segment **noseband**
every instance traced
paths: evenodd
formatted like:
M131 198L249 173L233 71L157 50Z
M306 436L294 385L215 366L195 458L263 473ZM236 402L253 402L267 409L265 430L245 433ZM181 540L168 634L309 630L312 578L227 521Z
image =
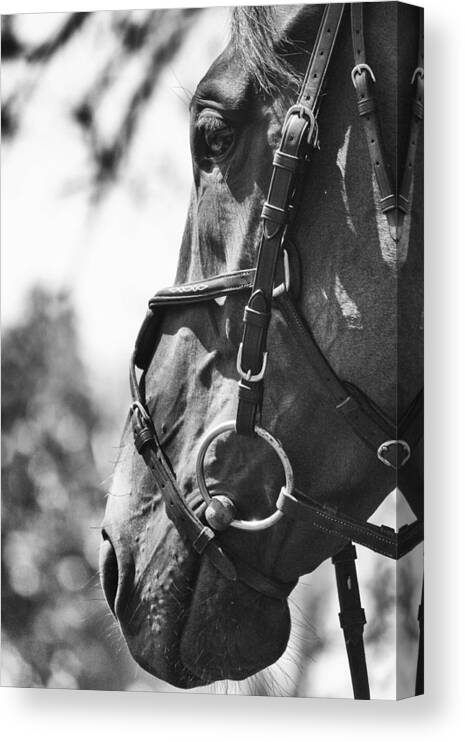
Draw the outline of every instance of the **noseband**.
M366 616L360 604L353 541L397 561L423 540L422 506L411 455L421 439L423 430L423 399L421 391L401 420L394 423L358 388L340 379L326 360L291 296L287 258L288 236L296 213L306 165L318 138L317 119L325 80L344 10L344 4L326 5L319 31L296 104L289 109L285 117L280 145L273 158L273 168L267 199L262 208L262 228L255 269L237 271L161 290L149 301L149 310L138 335L130 368L131 416L135 445L155 479L163 497L167 514L181 535L199 555L204 553L227 580L240 580L267 597L285 599L296 583L283 583L260 572L239 557L226 552L221 542L221 531L229 526L248 531L270 528L283 518L306 522L319 531L340 538L347 544L334 558L341 610L340 617L348 652L355 697L368 699L369 693L362 634ZM267 362L267 335L272 307L279 310L304 356L323 383L335 409L381 463L398 471L399 485L418 503L418 520L397 530L356 520L316 500L295 488L292 466L279 440L256 423L260 415ZM237 359L239 386L236 420L227 421L206 432L198 449L196 472L200 497L195 493L188 502L179 488L171 464L161 445L145 399L145 376L155 351L163 312L171 306L195 305L235 294L249 295L243 317L243 332ZM283 465L286 483L278 494L275 511L260 521L238 519L234 503L225 495L212 495L207 488L203 464L210 443L225 432L260 437L273 448ZM395 195L386 173L372 91L373 74L364 57L362 3L351 5L355 65L351 75L357 92L359 112L375 152L382 204L391 230L400 233L411 183L411 168L407 168L399 196ZM421 33L419 59L411 83L416 87L412 112L411 131L417 136L423 112L423 58ZM137 368L143 372L138 380Z

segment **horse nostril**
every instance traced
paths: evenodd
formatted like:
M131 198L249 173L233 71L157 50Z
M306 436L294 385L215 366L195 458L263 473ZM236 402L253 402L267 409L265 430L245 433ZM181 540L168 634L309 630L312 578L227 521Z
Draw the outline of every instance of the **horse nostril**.
M102 535L103 541L100 548L99 568L101 584L108 604L115 618L115 604L119 578L118 564L115 551L105 531L102 531Z

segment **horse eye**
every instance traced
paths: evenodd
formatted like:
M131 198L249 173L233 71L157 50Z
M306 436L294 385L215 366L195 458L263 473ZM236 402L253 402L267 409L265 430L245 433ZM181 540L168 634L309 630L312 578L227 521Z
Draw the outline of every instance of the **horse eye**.
M218 159L226 155L232 145L234 138L234 132L232 128L228 126L224 126L215 130L205 131L204 135L205 145L205 157L213 159Z
M198 162L208 169L227 155L233 146L235 135L234 129L217 112L203 111L199 117L195 125L194 148L194 154Z

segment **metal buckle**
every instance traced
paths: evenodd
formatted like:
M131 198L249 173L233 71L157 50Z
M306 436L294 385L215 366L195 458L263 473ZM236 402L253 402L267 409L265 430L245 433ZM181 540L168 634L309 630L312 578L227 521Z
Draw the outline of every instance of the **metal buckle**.
M284 281L273 289L272 297L275 298L289 291L290 285L290 275L289 258L287 250L283 247L283 259L284 277ZM284 234L283 236L283 242L284 240Z
M140 418L140 422L144 423L152 427L153 423L152 419L150 415L144 406L142 402L138 401L133 401L130 406L130 412L131 418L137 410L139 414Z
M318 123L312 110L303 104L295 104L288 109L283 125L283 133L291 116L295 115L308 121L309 125L309 132L307 136L307 142L310 146L314 132L316 131L316 142L318 142Z
M418 75L422 81L424 78L424 68L422 67L417 67L414 71L414 72L411 79L411 82L412 86L415 82Z
M397 470L403 466L410 458L411 454L411 450L409 445L404 439L400 439L396 440L388 440L384 442L378 447L377 454L378 459L387 466ZM394 463L386 457L390 447L395 445L404 449L404 458L398 463Z
M351 77L354 87L356 87L355 76L361 74L364 69L369 73L371 77L373 82L376 83L376 79L374 74L371 68L368 64L362 63L354 66L351 72Z
M242 362L243 342L241 342L239 346L237 357L236 366L238 372L240 376L244 381L255 382L261 381L263 379L266 369L268 356L268 352L263 352L263 357L262 366L260 370L257 374L252 374L250 369L246 372L243 371L242 366Z
M208 447L215 438L225 432L236 430L236 420L230 420L212 428L205 434L201 441L197 456L196 473L199 490L207 505L211 504L212 498L207 487L204 472L204 460ZM254 432L268 443L278 455L283 466L285 477L285 485L282 489L278 498L280 503L284 494L287 495L292 493L294 485L294 477L291 464L279 440L274 437L265 429L255 425ZM267 517L259 520L250 520L235 519L231 521L230 525L235 528L248 531L255 531L267 529L279 521L285 515L279 508L277 504L274 512Z

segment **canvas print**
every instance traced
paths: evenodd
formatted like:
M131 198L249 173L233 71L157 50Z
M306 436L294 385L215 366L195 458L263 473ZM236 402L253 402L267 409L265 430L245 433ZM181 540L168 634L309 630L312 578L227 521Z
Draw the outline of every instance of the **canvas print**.
M278 696L400 699L423 693L423 122L424 100L423 10L415 5L392 2L113 11L3 16L2 31L2 685L23 687L225 693Z

